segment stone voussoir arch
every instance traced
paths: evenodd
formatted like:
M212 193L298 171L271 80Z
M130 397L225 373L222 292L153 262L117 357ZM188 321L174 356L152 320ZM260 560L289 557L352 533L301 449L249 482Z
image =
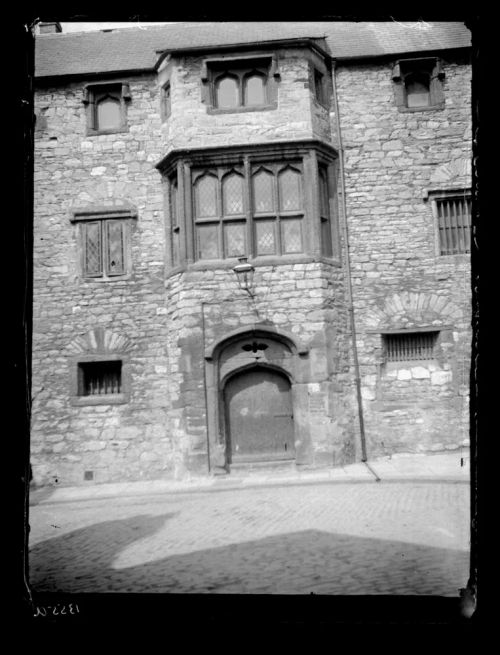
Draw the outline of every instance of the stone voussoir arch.
M431 325L452 324L461 318L462 312L456 304L444 296L434 292L417 292L401 291L388 296L377 307L373 307L363 313L363 321L369 330L407 328Z

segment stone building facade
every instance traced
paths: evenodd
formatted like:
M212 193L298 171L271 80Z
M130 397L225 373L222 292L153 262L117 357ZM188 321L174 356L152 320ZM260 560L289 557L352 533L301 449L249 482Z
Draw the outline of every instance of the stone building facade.
M83 34L46 33L37 37L35 187L32 468L36 484L92 484L101 482L226 474L245 466L281 462L298 467L337 466L385 454L461 448L467 441L470 332L470 92L469 35L463 24L431 24L429 34L410 34L397 24L285 23L170 26ZM251 286L238 282L237 266L253 268Z

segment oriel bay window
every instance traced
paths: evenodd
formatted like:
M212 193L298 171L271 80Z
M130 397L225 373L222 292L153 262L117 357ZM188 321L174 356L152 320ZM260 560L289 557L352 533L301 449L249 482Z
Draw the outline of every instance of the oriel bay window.
M169 180L168 223L170 238L170 267L174 269L186 263L232 260L245 256L265 262L275 258L282 258L287 261L313 256L335 258L337 254L336 231L332 230L332 207L334 203L334 151L324 145L318 146L318 152L292 144L287 147L280 143L279 147L262 146L255 148L238 147L219 149L214 153L195 151L167 156L164 170Z

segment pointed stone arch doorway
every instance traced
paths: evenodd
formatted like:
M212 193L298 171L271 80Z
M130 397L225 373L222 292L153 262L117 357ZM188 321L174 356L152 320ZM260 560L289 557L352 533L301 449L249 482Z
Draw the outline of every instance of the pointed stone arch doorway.
M205 352L209 459L210 471L215 472L230 472L231 464L247 462L286 460L295 460L297 464L310 461L311 447L307 399L308 363L308 348L287 332L267 326L254 326L250 329L240 328L224 336Z
M283 372L272 368L256 365L237 372L228 378L223 389L223 398L225 414L226 436L226 455L228 464L258 461L277 461L295 459L295 442L293 416L293 406L290 380Z

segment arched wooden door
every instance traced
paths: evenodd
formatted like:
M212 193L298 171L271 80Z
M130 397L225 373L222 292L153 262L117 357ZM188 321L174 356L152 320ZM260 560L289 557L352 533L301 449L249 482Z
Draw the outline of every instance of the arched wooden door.
M224 392L228 446L228 462L261 461L295 458L293 415L290 382L286 376L276 371L265 368L254 368L234 375L227 383Z

